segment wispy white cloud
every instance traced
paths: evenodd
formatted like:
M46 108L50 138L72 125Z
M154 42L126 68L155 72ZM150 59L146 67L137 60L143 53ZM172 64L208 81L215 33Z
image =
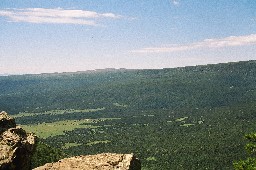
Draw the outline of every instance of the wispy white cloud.
M172 0L173 5L178 6L180 4L179 0Z
M206 39L202 41L189 44L181 45L174 44L174 45L162 47L154 47L144 48L136 50L131 51L137 53L157 53L172 52L185 51L198 49L213 48L217 48L230 47L239 46L252 45L256 44L256 34L250 34L252 35L242 36L232 36L224 38L218 39Z
M26 8L24 9L10 9L0 10L0 16L5 17L11 22L18 22L39 23L46 23L67 24L72 24L89 25L94 26L98 25L97 23L98 19L108 18L111 19L118 19L122 18L122 16L111 13L98 13L93 11L77 10L67 10L60 8L51 9L41 8Z

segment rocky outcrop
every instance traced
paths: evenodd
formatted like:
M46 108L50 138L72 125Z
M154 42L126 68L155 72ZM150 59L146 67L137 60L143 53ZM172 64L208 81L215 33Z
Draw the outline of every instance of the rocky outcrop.
M6 112L1 112L0 115L0 169L3 170L27 170L31 169L30 164L31 166L31 156L35 147L37 137L31 133L26 133L21 127L17 126L16 125L15 120L9 116L8 116Z
M59 161L58 162L45 164L46 165L33 169L36 170L87 170L139 170L141 169L141 165L140 161L136 158L135 158L133 154L122 154L106 153L102 153L104 154L91 155L83 156L79 156L68 158L63 159Z

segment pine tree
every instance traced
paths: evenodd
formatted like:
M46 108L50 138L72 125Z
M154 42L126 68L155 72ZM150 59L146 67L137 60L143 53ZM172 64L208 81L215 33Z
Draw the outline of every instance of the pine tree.
M247 153L251 156L246 159L247 160L242 160L235 162L234 162L233 166L234 164L234 169L237 170L256 170L256 133L251 133L253 134L249 134L245 135L245 137L248 141L249 139L249 143L246 144L245 148L247 152Z

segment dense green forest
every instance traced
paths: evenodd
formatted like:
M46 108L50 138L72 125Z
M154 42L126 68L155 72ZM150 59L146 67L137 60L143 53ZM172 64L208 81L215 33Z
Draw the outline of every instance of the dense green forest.
M244 160L236 161L234 163L234 169L237 170L251 170L256 169L256 133L253 133L245 135L245 137L248 141L248 142L245 147L245 148L247 152L250 156Z
M143 169L232 169L234 161L244 159L248 156L244 149L246 141L243 136L248 133L256 131L256 61L246 61L242 62L200 66L152 70L143 70L111 69L70 73L62 73L30 75L4 76L0 77L0 110L4 110L16 117L16 122L36 133L47 146L53 146L64 151L66 155L94 154L104 152L133 153L141 159ZM57 127L59 132L54 134L47 132L47 127Z

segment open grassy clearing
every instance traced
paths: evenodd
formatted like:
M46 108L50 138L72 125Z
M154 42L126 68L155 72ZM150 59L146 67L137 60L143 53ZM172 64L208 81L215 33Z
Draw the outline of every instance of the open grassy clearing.
M27 131L35 133L37 136L44 139L51 136L63 135L65 131L71 131L77 128L96 128L100 126L87 125L90 123L96 123L102 121L108 120L112 120L114 118L103 118L101 119L90 119L74 120L58 121L51 123L44 123L29 125L22 125L22 129L23 128Z
M70 147L74 147L82 145L81 143L65 143L65 145L61 147L63 148L61 149L69 149Z
M125 104L113 103L114 106L120 107L124 107L125 108L129 106Z
M146 158L147 161L157 161L157 159L153 156L151 157Z
M87 143L86 145L91 146L96 144L105 143L110 143L112 141L106 140L104 141L95 141Z
M11 116L15 118L22 117L32 116L41 115L56 115L70 113L70 114L79 113L84 113L95 112L105 110L104 106L103 108L91 109L87 109L77 110L73 109L59 110L52 110L43 112L35 113L22 112L18 114L14 115Z
M196 124L184 124L182 125L179 126L185 127L194 126Z
M179 118L174 121L178 122L181 122L189 118L187 117L182 117L184 118Z

